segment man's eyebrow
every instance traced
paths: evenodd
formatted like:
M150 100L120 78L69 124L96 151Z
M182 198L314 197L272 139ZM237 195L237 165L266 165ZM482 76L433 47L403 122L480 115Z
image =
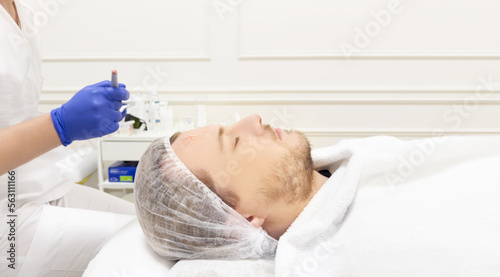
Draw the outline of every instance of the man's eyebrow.
M180 132L176 132L176 133L172 135L169 139L171 146L177 138L183 133Z
M223 140L224 128L223 129L221 125L219 128L218 135L218 139L220 147L221 152L222 151L224 146Z

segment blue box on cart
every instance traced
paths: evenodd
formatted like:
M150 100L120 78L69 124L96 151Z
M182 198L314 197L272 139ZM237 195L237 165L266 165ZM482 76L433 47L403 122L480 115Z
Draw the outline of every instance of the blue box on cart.
M138 161L118 161L114 163L108 168L109 180L111 182L134 182L135 178L136 168L137 170Z

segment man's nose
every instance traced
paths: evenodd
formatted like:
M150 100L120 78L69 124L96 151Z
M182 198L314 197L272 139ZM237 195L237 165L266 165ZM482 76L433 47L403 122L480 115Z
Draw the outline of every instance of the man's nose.
M232 127L233 131L243 133L255 135L261 135L263 132L262 123L262 119L260 115L256 114L251 114L233 125Z

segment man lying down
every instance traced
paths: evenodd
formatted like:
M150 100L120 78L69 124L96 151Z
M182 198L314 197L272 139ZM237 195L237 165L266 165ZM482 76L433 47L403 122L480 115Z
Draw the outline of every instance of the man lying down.
M311 151L307 138L299 132L276 129L262 123L259 115L251 115L231 126L209 126L184 132L152 143L141 159L136 176L136 209L141 226L149 243L158 254L169 259L222 259L275 258L275 276L500 276L500 137L438 137L409 141L404 141L391 137L375 137L345 140L333 146Z

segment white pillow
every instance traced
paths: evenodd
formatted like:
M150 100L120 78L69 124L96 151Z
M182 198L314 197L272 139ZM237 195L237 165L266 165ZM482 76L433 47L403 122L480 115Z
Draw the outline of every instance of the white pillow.
M141 229L137 219L134 219L124 226L108 241L97 255L89 264L83 275L85 277L100 277L104 276L115 277L130 277L134 276L163 277L168 276L170 270L176 261L169 261L164 259L155 253L148 244Z

